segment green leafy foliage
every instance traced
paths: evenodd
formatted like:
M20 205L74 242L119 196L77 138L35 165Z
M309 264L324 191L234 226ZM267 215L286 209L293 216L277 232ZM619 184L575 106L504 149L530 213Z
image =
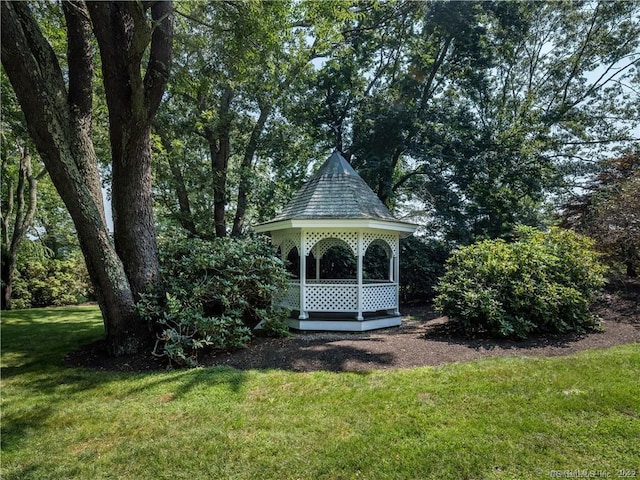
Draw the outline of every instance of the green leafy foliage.
M297 118L305 123L316 125L316 141L338 146L384 203L396 211L411 210L432 236L464 244L483 239L511 235L516 224L545 225L548 194L568 192L606 151L626 147L638 122L636 65L640 46L638 4L633 2L558 3L550 2L385 2L378 11L389 10L381 18L368 10L345 34L343 41L319 70Z
M276 306L273 300L285 290L288 278L284 265L274 254L271 246L263 238L220 238L210 241L194 238L167 241L161 250L161 263L164 282L161 290L167 293L163 296L152 294L144 295L138 304L139 311L147 320L157 322L160 331L154 351L156 355L168 357L176 365L196 366L198 353L204 349L221 349L240 348L250 340L252 330L259 324L267 334L283 336L287 331L285 320L287 312Z
M250 329L246 327L238 316L230 315L223 315L216 317L208 317L204 315L201 306L195 305L187 298L178 298L168 292L162 305L154 295L143 295L138 304L139 310L143 316L150 320L155 320L162 330L158 336L153 353L158 356L167 356L171 362L181 366L197 367L197 352L206 347L224 349L239 348L245 345L251 338Z
M66 259L51 258L32 255L25 261L19 263L13 291L12 308L20 309L53 306L74 305L93 298L93 292L84 261L80 255L73 255Z
M594 239L599 250L603 252L607 261L614 267L624 266L627 276L636 277L640 268L640 147L617 158L607 159L598 166L599 171L586 188L586 193L576 196L565 204L561 217L562 225L587 235Z
M435 288L439 278L443 275L445 262L450 253L450 247L444 242L411 236L400 241L400 296L402 302L417 302L422 303L432 301L435 295Z
M516 230L518 238L510 244L503 240L487 240L458 249L447 262L445 274L440 281L436 303L438 310L449 316L465 334L485 332L493 336L525 338L534 333L545 332L557 333L580 332L597 326L597 318L590 312L589 307L597 292L604 284L604 269L593 249L592 241L573 232L556 228L544 232L528 227L519 226Z

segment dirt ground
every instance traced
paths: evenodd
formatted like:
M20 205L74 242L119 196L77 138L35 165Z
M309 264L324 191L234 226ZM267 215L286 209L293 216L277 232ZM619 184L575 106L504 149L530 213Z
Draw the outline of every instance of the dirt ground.
M484 338L464 338L451 331L446 317L440 317L430 306L401 307L404 318L401 326L361 333L309 332L294 332L290 337L277 339L256 337L247 348L231 352L216 352L198 359L203 366L225 365L238 369L282 369L301 372L322 370L329 371L352 371L407 368L467 361L489 357L522 355L531 356L554 356L565 355L588 349L640 342L640 281L626 283L605 293L593 308L602 319L603 331L583 334L553 335L538 336L525 341L499 340ZM138 355L114 359L107 357L102 342L96 342L69 354L65 360L66 365L91 367L101 370L134 371L162 370L167 368L166 362L149 355Z

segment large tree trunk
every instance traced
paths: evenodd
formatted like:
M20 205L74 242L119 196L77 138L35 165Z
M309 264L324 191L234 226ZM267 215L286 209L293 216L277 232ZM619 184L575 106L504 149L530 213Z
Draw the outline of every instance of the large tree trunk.
M155 234L155 228L152 207L151 184L151 154L149 140L149 130L137 137L133 143L132 138L119 159L113 161L112 202L114 225L114 237L116 250L123 263L135 297L142 293L148 292L154 289L159 278L158 251Z
M261 107L259 117L253 129L241 164L241 168L236 211L232 232L233 237L243 234L246 212L248 205L248 198L252 184L251 180L253 160L258 147L259 141L264 129L267 120L272 110L272 103Z
M28 128L55 186L72 217L87 266L103 316L108 347L113 355L137 352L152 340L148 325L140 319L135 310L135 297L127 273L131 272L138 292L145 288L139 278L144 277L155 280L157 259L152 259L151 275L147 267L139 268L140 259L132 260L130 251L121 258L112 242L106 225L96 157L91 138L92 100L91 27L87 8L83 2L62 3L68 26L68 93L63 75L52 48L43 36L26 2L2 2L2 62L24 112ZM119 140L126 140L114 156L114 172L124 173L126 185L135 190L148 190L148 118L157 107L164 88L162 72L169 66L166 57L167 39L170 59L170 6L158 1L154 6L153 19L168 30L155 27L152 43L159 39L151 48L149 64L145 77L143 103L147 108L147 122L138 127L133 140L129 139L130 129ZM142 252L148 247L149 229L153 230L149 190L134 195L136 204L119 211L123 223L128 216L132 221L133 251ZM103 55L121 55L131 42L144 51L138 30L145 31L140 19L141 4L105 4L101 7L109 10L95 22L117 22L119 16L126 16L122 9L136 9L136 20L131 37L119 37L120 43L111 44L115 49ZM105 80L105 88L112 100L123 93ZM128 128L137 120L127 115L117 119L110 111L110 119L123 122ZM151 255L155 255L155 239L152 235ZM145 217L142 221L134 216L140 212ZM113 60L103 58L104 65ZM148 208L138 204L149 202ZM139 153L140 159L131 157ZM112 126L111 135L117 130ZM137 245L142 237L142 246ZM120 115L125 109L118 109ZM142 257L149 260L148 254Z
M140 2L90 2L88 6L102 58L102 69L109 112L112 159L112 206L114 218L114 235L116 251L122 260L135 298L146 291L153 290L159 278L159 266L152 205L150 133L151 122L159 105L169 74L171 55L172 21L170 2L155 2L151 8L152 24L149 23L144 5ZM144 53L150 44L149 63L143 78L142 73L142 61Z
M77 41L88 47L88 39L83 34L87 29L70 31L69 40L69 94L65 88L62 73L52 49L41 33L26 3L2 2L2 62L24 113L29 131L56 187L74 222L88 270L95 288L103 316L108 344L113 354L130 352L136 349L131 343L136 339L127 336L127 327L136 320L133 296L121 262L114 249L106 227L101 195L96 195L99 186L92 172L97 172L97 161L90 137L91 102L83 94L91 77L91 64L74 54L81 50L70 46ZM76 15L73 9L64 9L67 17ZM83 21L80 14L70 22Z
M215 233L217 237L223 237L227 236L225 214L227 198L226 194L227 180L227 172L230 153L230 141L231 125L230 108L234 93L232 87L227 87L223 93L220 104L219 115L219 119L216 125L206 128L205 135L209 145L211 161L213 187L214 205L214 221Z

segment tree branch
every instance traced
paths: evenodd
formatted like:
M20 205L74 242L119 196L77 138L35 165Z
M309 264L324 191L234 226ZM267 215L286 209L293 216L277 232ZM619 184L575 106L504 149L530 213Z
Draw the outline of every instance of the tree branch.
M2 1L0 14L2 38L0 42L2 63L12 84L31 85L32 95L43 96L54 102L59 109L66 109L67 92L57 58L54 51L41 33L38 24L30 13L28 2L10 2ZM24 99L20 98L19 92L15 92L22 106ZM29 129L32 135L39 136L37 131ZM32 53L23 55L23 51ZM36 82L32 81L35 76Z
M145 92L145 100L148 113L151 119L154 116L161 101L169 76L172 58L173 26L173 11L171 1L160 1L155 3L151 9L151 13L154 24L151 43L149 60L144 80Z
M420 101L423 106L425 101L429 98L432 92L432 85L436 75L443 63L445 58L453 39L454 38L450 36L445 39L444 45L442 46L438 56L436 60L433 64L428 78L423 88Z
M423 169L416 169L415 171L409 172L405 174L393 185L392 190L394 193L411 178L418 175L425 175L429 173Z
M69 74L69 85L68 100L74 114L80 118L89 116L89 123L92 109L93 52L91 41L91 25L86 6L83 2L63 2L62 4L67 26L67 54Z
M578 145L599 144L619 142L633 142L640 141L640 138L624 138L622 139L610 139L600 140L584 141L566 142L562 142L566 145Z

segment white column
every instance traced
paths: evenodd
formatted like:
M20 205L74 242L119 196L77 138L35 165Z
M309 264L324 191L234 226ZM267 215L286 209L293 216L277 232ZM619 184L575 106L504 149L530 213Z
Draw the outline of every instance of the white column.
M299 247L300 263L300 310L299 319L304 320L308 318L308 314L306 310L305 296L306 286L306 233L303 229L300 234L300 243Z
M399 245L399 236L396 236L395 243L395 249L396 253L393 260L394 266L394 273L393 280L396 286L396 305L395 314L400 316L399 307L399 256L400 252Z
M357 234L357 308L358 306L357 318L358 322L363 320L363 253L363 249L362 232L359 231Z
M320 278L320 256L316 257L316 280L319 280Z
M389 261L388 278L390 282L394 282L394 257L393 252L389 252Z

